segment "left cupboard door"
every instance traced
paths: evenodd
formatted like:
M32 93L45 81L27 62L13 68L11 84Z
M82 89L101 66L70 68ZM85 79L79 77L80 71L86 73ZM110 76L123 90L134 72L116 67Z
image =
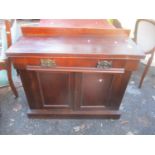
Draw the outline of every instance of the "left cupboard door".
M29 101L30 106L32 109L37 107L45 109L47 108L64 109L72 109L73 101L73 86L74 86L73 82L73 78L71 73L63 72L48 72L30 71L26 71L24 74L24 71L22 76L22 74L20 74L24 85L26 94ZM28 75L23 75L25 74L27 74ZM23 77L25 76L26 78ZM29 82L29 87L28 85Z

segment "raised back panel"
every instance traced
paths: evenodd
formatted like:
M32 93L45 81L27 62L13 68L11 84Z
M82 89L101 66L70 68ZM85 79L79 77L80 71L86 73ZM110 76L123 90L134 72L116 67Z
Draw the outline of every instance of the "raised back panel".
M91 28L70 28L54 27L22 27L22 32L24 36L119 36L128 37L130 32L130 30L124 29L107 29Z

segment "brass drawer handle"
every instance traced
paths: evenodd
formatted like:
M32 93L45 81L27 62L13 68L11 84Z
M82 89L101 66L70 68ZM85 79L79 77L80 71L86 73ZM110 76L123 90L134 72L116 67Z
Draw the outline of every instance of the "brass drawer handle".
M41 62L41 66L44 67L56 67L56 63L55 60L47 59L41 59L40 62Z
M107 69L112 67L112 62L110 61L98 61L97 66L97 68L100 68Z

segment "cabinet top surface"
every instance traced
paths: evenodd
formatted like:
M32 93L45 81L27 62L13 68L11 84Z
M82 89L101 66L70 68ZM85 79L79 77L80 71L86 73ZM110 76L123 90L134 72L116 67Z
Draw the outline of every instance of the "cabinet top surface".
M23 36L12 46L7 50L7 56L23 56L36 55L41 54L56 55L60 56L65 55L72 56L70 55L78 56L82 55L91 56L101 55L102 56L106 55L110 56L129 57L143 57L144 55L143 51L130 39L128 39L128 35L125 34L127 31L115 29L111 24L109 24L107 20L103 20L99 19L98 20L86 19L76 19L64 20L40 20L39 27L32 27L22 28Z
M52 37L39 37L27 36L23 36L12 46L6 52L8 56L13 56L18 55L18 56L22 55L27 55L27 56L31 54L35 55L40 54L50 54L48 55L54 54L61 55L93 55L91 56L98 55L109 55L127 57L127 56L132 57L142 57L144 56L144 52L130 39L123 37L105 36L107 37L99 36L94 37L88 36L79 36L73 37L75 36L69 37L58 36Z

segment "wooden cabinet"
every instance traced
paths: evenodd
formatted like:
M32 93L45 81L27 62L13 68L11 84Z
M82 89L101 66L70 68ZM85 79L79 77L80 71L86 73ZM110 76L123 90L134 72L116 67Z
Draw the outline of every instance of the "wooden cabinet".
M132 72L137 69L140 58L144 57L143 53L129 38L126 30L114 30L82 29L68 29L63 31L58 28L57 30L50 28L42 28L42 29L31 27L33 28L23 28L23 32L24 36L20 38L18 42L7 51L7 54L13 63L15 67L19 72L26 95L30 109L28 113L29 116L46 117L60 117L64 118L68 117L70 118L75 117L79 118L90 117L94 118L98 117L105 118L119 118L120 116L119 108L126 88Z

